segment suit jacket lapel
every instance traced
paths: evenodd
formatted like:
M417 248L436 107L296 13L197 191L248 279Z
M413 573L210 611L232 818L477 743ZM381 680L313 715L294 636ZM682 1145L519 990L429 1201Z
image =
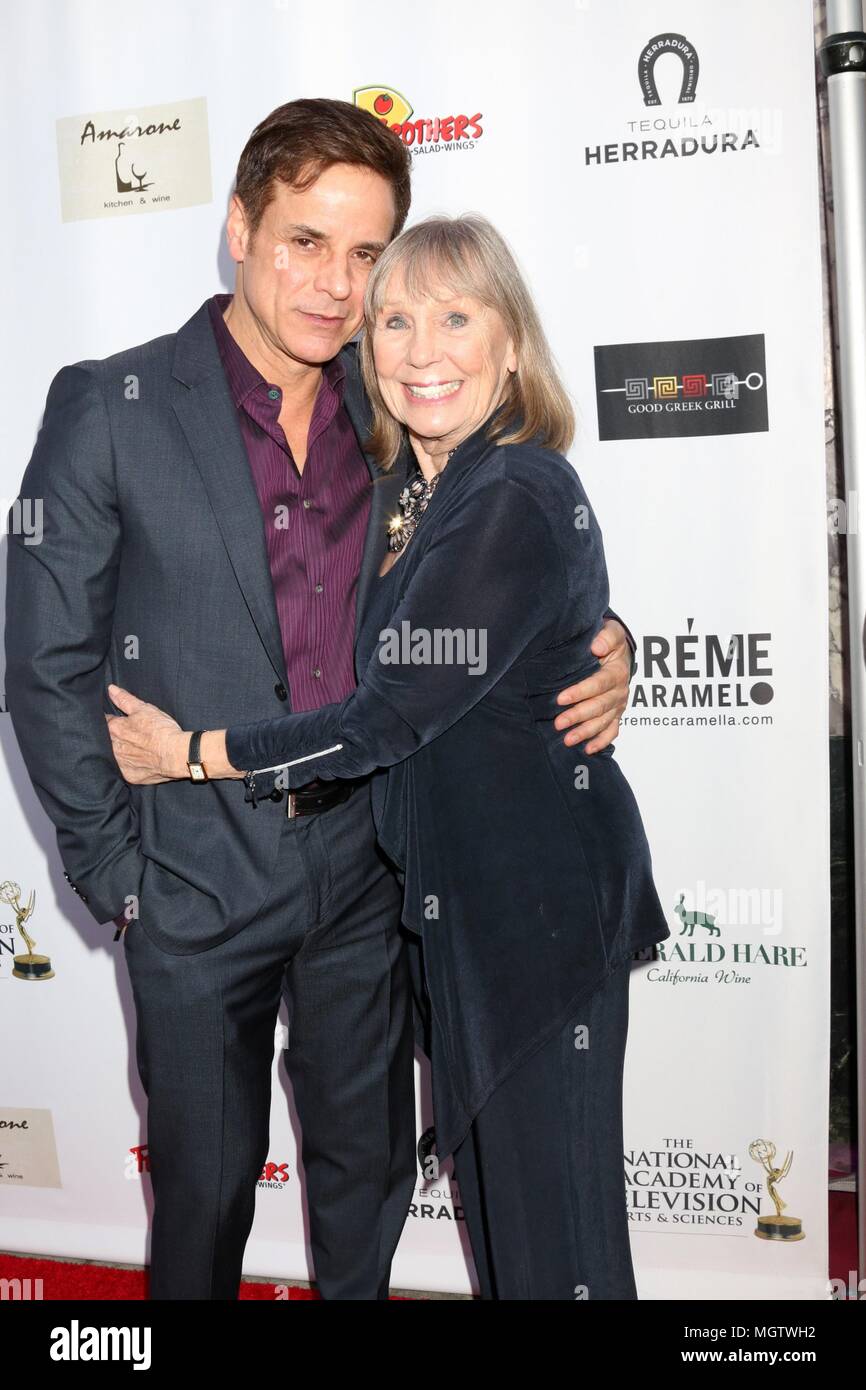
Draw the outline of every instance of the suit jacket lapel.
M225 378L205 303L178 334L173 375L187 389L177 394L173 405L206 489L227 553L254 623L280 681L287 685L287 675L267 553L262 515L236 413Z
M281 683L288 683L260 505L233 403L227 385L205 303L178 333L172 375L185 388L177 394L173 406L203 481L231 563L253 621ZM343 402L371 476L373 486L368 524L356 596L355 641L371 585L380 568L387 546L387 521L397 508L397 500L409 470L410 450L404 448L390 471L383 472L366 447L371 425L371 409L360 378L355 344L348 344L341 355L347 370Z

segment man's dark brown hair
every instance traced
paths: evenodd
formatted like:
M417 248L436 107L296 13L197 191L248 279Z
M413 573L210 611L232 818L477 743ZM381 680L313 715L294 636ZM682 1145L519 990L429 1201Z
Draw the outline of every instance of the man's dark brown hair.
M253 234L274 195L273 182L278 180L303 193L329 167L339 162L372 169L392 185L396 213L392 236L398 235L406 220L411 200L410 181L411 157L402 141L372 114L341 100L321 98L297 99L273 110L253 131L239 158L234 192L243 205Z

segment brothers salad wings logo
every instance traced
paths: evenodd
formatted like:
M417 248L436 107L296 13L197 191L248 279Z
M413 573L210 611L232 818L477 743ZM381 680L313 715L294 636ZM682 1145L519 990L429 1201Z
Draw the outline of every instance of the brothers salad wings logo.
M451 114L432 117L415 117L412 105L402 93L390 87L378 85L355 89L353 93L354 105L369 112L389 128L416 154L472 149L484 133L481 123L482 114Z

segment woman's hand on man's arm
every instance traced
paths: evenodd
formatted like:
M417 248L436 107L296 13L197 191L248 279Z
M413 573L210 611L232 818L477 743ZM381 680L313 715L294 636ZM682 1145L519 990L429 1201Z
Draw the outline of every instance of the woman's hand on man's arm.
M123 777L129 783L137 785L151 785L173 780L189 778L188 758L190 737L170 715L113 684L108 687L109 698L124 714L106 717L114 754ZM209 778L242 778L244 773L232 767L225 754L225 730L205 731L201 739L200 758Z

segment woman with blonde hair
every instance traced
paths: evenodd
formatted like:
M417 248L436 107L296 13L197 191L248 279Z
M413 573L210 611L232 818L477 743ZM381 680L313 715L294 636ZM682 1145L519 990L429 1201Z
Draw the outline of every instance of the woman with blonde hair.
M254 793L256 773L279 766L284 786L375 773L374 804L379 842L404 875L404 924L421 937L430 1010L434 1116L439 1161L452 1154L483 1297L503 1299L636 1299L623 1177L622 1088L631 955L671 935L652 878L651 858L639 809L609 745L596 754L565 745L554 728L557 691L600 667L590 650L610 597L601 532L579 477L566 458L575 423L528 290L508 246L485 218L428 218L396 238L379 257L367 284L362 369L373 410L369 447L387 469L409 446L418 464L389 527L388 552L363 617L358 649L359 687L340 704L201 735L200 756L209 776L245 778ZM128 781L186 778L190 732L113 686L112 700L129 715L110 720L116 756Z

